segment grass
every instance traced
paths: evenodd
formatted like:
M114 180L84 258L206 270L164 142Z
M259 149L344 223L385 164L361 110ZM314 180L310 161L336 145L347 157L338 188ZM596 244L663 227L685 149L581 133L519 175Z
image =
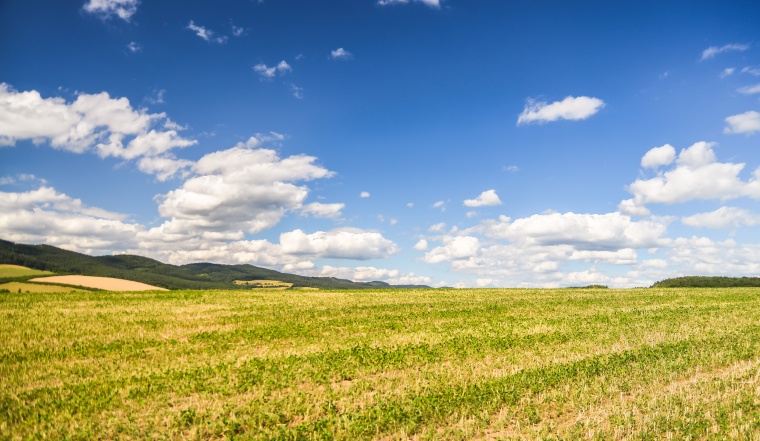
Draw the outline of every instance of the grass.
M80 289L70 286L63 286L46 284L42 284L18 282L10 282L8 283L0 284L0 291L7 290L13 293L18 293L20 289L22 293L51 293L62 292L81 291L84 289Z
M57 294L0 294L0 439L345 439L760 439L760 288L725 289L549 290L515 290L243 291L183 291L140 293L84 292Z
M235 280L233 284L247 286L253 288L257 288L286 289L292 287L293 283L285 282L274 280Z
M0 279L9 278L13 278L31 276L36 276L53 275L54 273L48 271L44 271L32 269L25 267L17 265L5 264L0 264Z

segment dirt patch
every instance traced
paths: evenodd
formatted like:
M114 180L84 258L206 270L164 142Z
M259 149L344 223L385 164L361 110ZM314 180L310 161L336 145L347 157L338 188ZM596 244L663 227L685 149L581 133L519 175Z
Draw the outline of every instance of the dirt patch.
M167 289L154 286L143 283L121 279L105 277L69 275L63 276L56 276L31 279L32 282L47 283L53 283L80 286L91 288L101 289L111 291L142 291L155 290L168 291Z

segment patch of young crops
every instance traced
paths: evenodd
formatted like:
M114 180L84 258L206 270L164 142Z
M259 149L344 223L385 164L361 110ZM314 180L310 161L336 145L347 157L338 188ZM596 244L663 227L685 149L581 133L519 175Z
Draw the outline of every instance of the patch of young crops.
M187 291L132 293L99 292L0 294L0 439L441 439L751 439L760 437L760 288L670 289L600 290L455 289L352 291Z

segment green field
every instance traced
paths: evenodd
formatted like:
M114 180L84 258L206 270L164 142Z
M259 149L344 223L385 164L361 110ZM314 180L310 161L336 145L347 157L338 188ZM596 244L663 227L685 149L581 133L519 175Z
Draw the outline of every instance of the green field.
M141 293L82 292L59 294L1 294L0 306L0 439L489 439L760 439L760 288L725 289L549 290L484 290L272 291L185 291Z
M4 264L0 264L0 278L14 278L30 276L36 276L53 275L54 273L47 271L43 271L32 269L25 267L17 265Z

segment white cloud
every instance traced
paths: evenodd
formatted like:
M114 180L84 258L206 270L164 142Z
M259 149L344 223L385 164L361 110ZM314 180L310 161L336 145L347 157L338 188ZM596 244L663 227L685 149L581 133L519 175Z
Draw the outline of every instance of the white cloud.
M568 245L578 250L607 250L658 246L667 227L665 223L656 220L634 221L628 216L618 213L596 214L578 214L570 212L562 214L558 213L538 214L512 221L507 217L501 216L496 220L489 220L482 223L483 233L489 238L506 239L514 243L548 246L557 245Z
M139 0L88 0L83 7L86 12L101 16L102 18L107 19L116 16L128 22L136 12L139 4Z
M735 70L735 68L727 68L723 70L720 75L720 78L725 78L734 74Z
M159 213L168 220L165 228L180 231L245 231L249 233L256 233L276 225L287 212L300 210L310 190L296 182L332 177L333 173L315 163L316 158L303 155L292 156L282 159L272 150L249 147L261 143L254 137L245 144L241 143L231 149L210 153L201 158L193 167L194 176L184 182L180 188L171 191L160 198Z
M125 222L125 215L85 205L79 200L60 193L52 188L43 186L35 190L21 193L0 192L0 229L3 239L23 243L44 243L76 251L88 253L100 253L131 246L136 243L136 235L145 230L141 225Z
M445 205L445 201L441 200L442 201L438 201L433 204L433 208L437 208L443 210L441 211L445 211L446 207Z
M473 199L468 199L463 202L465 206L470 207L492 206L496 206L501 205L501 201L496 193L494 189L490 189L481 193L477 198Z
M253 67L253 70L257 73L264 79L272 79L278 74L282 76L292 71L292 67L285 61L283 60L275 66L270 67L263 63L258 64Z
M511 172L515 172L519 171L519 167L515 165L504 166L503 169L505 171Z
M738 89L738 92L748 95L752 94L756 94L760 93L760 84L754 84L756 85L743 87Z
M416 276L412 273L405 274L396 269L388 269L372 267L365 267L363 266L351 268L345 267L336 267L325 265L315 274L322 277L333 277L352 280L358 282L381 281L396 285L401 284L406 285L410 284L421 285L419 284L428 285L433 281L428 277L422 276Z
M215 37L215 32L209 29L202 26L195 25L194 21L192 19L186 28L195 32L197 36L208 42L214 42L220 44L226 43L229 38L227 36Z
M760 130L760 112L754 111L746 111L748 112L727 117L725 120L728 126L724 128L723 132L727 134L743 134L741 133L751 134Z
M744 168L745 164L723 163L717 162L711 143L698 142L690 147L681 151L673 168L650 179L637 179L628 186L628 191L635 197L621 202L618 207L623 212L629 214L647 214L646 205L652 203L668 204L681 203L693 200L727 200L745 196L760 199L760 170L756 170L752 178L748 181L741 180L738 175Z
M155 175L158 180L162 182L175 177L179 177L183 178L189 175L189 170L193 164L191 161L176 158L170 155L163 155L165 156L143 157L138 162L138 168L145 173Z
M360 194L360 198L369 198L371 196L369 192L365 191L362 191Z
M704 50L701 55L700 61L710 59L721 53L737 51L744 51L748 50L750 46L746 44L728 44L721 47L715 46L711 46Z
M641 158L641 167L655 169L661 166L670 164L675 160L676 154L675 148L668 144L664 145L664 146L652 148Z
M424 251L428 249L428 244L427 240L423 239L420 239L414 246L413 248L418 251Z
M741 73L747 73L754 76L760 76L760 68L753 68L748 66L741 69Z
M141 46L137 43L133 41L127 45L127 47L132 53L136 53L142 50Z
M734 207L722 207L714 211L705 213L701 213L682 218L681 221L685 224L694 227L700 227L716 229L735 228L742 226L749 226L760 225L760 215L754 214L747 210Z
M345 203L337 203L325 204L317 202L313 202L304 206L300 211L302 215L309 215L320 218L339 219L342 215L341 211L345 208Z
M436 263L472 257L476 255L480 249L480 243L478 238L470 236L447 236L443 238L443 245L435 248L425 253L423 260L428 263Z
M307 234L298 229L280 235L280 245L283 253L295 255L306 255L315 258L327 258L365 260L382 258L386 258L400 251L395 243L383 237L380 233L356 229L337 229L326 232L320 231L311 234Z
M68 104L63 98L42 98L38 91L17 92L2 82L0 86L0 144L13 145L20 140L30 140L36 143L49 142L52 147L78 153L92 151L103 157L113 157L131 159L148 156L163 156L171 150L195 145L196 141L183 138L174 130L165 130L156 126L170 123L165 114L149 114L143 109L135 110L127 98L112 98L106 93L78 95L74 102Z
M410 2L410 0L378 0L377 5L384 6L396 4L406 4ZM440 8L440 0L413 0L426 5L435 8Z
M579 97L568 96L564 100L550 103L528 99L525 108L518 118L517 125L527 124L535 122L540 123L556 121L560 119L571 120L583 120L588 118L597 113L606 104L601 100L597 98L583 96Z
M341 47L339 48L331 51L330 58L334 60L347 60L352 58L352 54L344 49L344 48Z

